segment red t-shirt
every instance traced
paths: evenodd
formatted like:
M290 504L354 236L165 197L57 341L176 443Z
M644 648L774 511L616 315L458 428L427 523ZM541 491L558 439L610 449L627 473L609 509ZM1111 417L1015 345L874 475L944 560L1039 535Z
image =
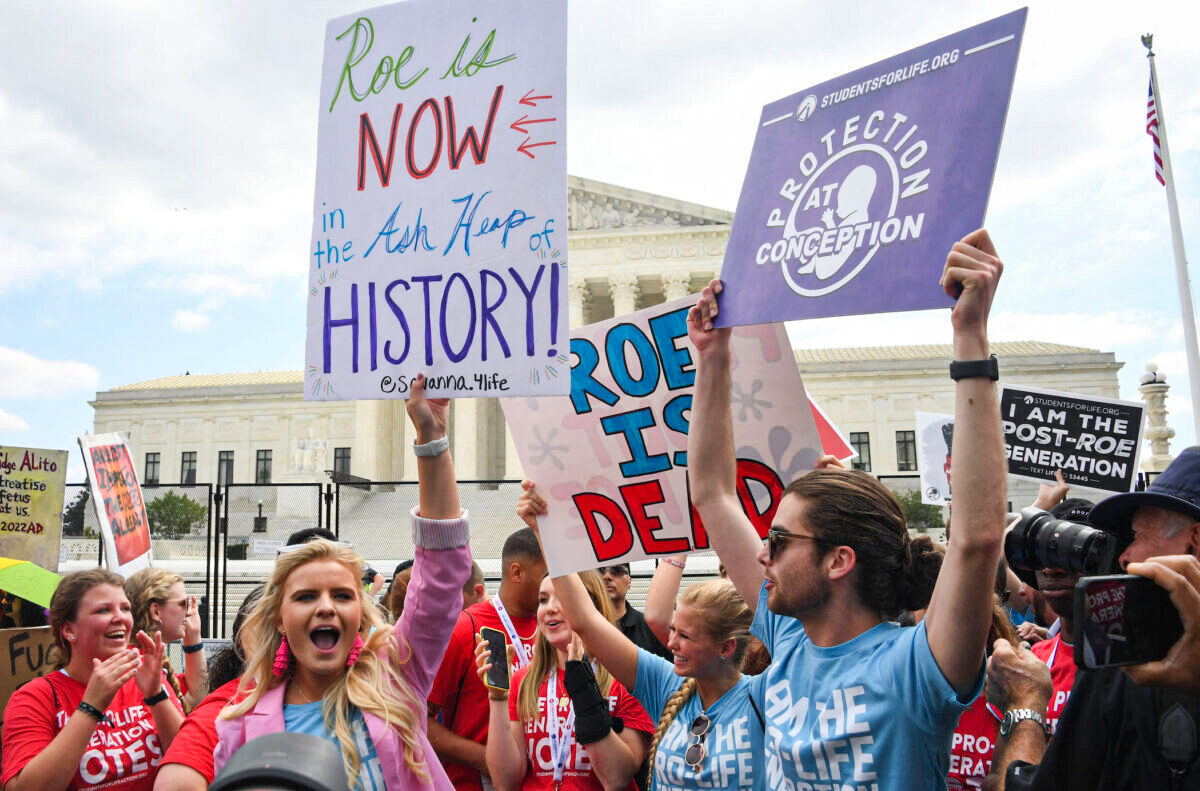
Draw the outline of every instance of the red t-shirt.
M489 600L471 606L459 616L429 696L429 703L440 707L441 723L458 736L486 745L489 713L487 691L476 673L474 655L476 633L485 626L507 633L495 608ZM479 771L470 766L443 760L442 765L458 791L483 791ZM510 615L512 624L531 658L537 634L536 617L518 618ZM518 668L514 665L510 670L510 677Z
M1073 645L1064 642L1060 633L1052 639L1039 642L1033 645L1031 649L1032 653L1048 665L1050 669L1054 693L1047 707L1047 722L1053 732L1056 728L1074 683L1076 670Z
M188 715L163 758L163 764L180 764L190 767L203 775L207 783L211 783L215 777L214 754L218 740L214 724L220 712L236 693L240 679L236 678L212 692Z
M114 725L98 723L80 760L74 777L68 786L69 791L101 787L123 791L151 791L163 753L152 715L142 701L143 696L132 679L119 689L105 712ZM82 701L86 686L60 671L26 683L12 695L5 710L2 739L3 754L0 784L7 784L56 737ZM163 686L173 704L182 712L181 703L164 678Z
M995 708L987 705L985 695L981 694L968 709L963 712L953 734L947 783L948 791L957 791L979 787L990 771L1000 718L996 715Z
M526 746L529 763L520 791L551 791L554 787L554 762L545 712L548 679L543 680L539 688L539 718L525 723ZM585 746L576 744L572 728L567 737L570 752L565 763L562 781L564 791L603 791L603 787L592 770ZM613 680L608 697L610 713L623 719L625 728L653 734L655 726L640 703L617 681ZM557 670L556 693L560 733L574 708L565 688L564 671ZM517 701L521 681L529 669L524 667L511 678L509 705L510 720L518 722ZM636 791L636 783L631 779L626 791Z

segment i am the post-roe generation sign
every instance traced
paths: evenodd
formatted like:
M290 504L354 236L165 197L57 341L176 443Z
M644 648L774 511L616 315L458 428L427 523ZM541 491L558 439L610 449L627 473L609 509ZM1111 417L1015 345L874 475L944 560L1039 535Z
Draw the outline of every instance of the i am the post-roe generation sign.
M717 324L731 326L783 320L936 308L953 304L937 284L947 254L953 243L983 224L1009 102L1027 9L1022 9L795 94L764 107L723 264L724 292Z
M407 0L331 20L325 31L312 240L309 252L305 398L319 400L406 398L417 373L427 374L427 393L436 396L565 395L570 389L567 328L565 98L566 5L565 0Z

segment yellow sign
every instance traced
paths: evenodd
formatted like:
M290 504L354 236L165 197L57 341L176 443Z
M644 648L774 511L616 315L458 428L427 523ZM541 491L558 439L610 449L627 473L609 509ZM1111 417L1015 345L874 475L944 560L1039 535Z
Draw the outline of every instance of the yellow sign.
M0 446L0 556L31 561L42 568L52 571L58 569L66 470L68 451Z

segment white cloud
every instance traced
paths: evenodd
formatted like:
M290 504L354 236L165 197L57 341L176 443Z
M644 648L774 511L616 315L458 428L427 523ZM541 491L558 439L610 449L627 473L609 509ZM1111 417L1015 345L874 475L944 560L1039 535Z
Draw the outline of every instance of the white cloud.
M28 431L30 427L25 420L18 416L0 409L0 432L21 432Z
M94 389L99 383L99 372L94 366L79 362L64 360L43 360L23 351L0 346L0 398L13 399L57 397L73 391Z
M175 312L171 320L171 326L181 332L200 332L208 330L212 322L210 316L202 312L183 309Z

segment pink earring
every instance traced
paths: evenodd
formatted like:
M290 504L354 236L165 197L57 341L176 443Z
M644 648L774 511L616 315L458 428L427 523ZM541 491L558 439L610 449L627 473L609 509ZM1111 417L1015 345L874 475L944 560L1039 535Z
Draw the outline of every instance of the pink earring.
M274 662L272 671L275 676L282 677L287 673L291 657L291 653L287 642L286 635L282 635L281 643L277 651Z
M354 643L350 652L349 652L346 664L347 667L352 667L360 655L364 647L364 642L360 634L356 636Z

